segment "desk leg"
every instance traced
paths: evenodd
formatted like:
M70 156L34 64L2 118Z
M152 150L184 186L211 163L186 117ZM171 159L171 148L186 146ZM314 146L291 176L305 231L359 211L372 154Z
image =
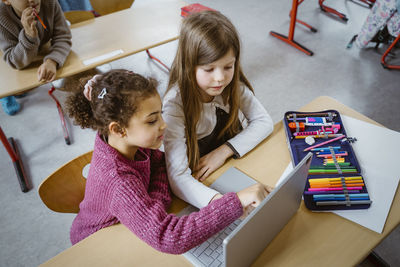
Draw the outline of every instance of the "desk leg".
M68 131L64 117L63 111L61 106L59 102L56 97L52 94L54 92L55 88L53 85L49 90L48 93L53 99L56 103L58 111L62 126L64 135L64 138L67 145L69 145L71 144L69 135Z
M398 42L400 38L400 33L395 40L392 43L387 50L386 50L381 59L381 63L384 68L393 69L400 69L400 65L390 65L385 62L385 59L386 57L393 48Z
M346 22L348 21L348 19L345 14L341 13L334 9L324 5L323 2L326 0L319 0L319 4L320 8L323 12L331 13L337 16L341 19Z
M1 127L0 128L0 138L3 144L10 156L12 160L17 176L22 192L28 192L30 188L26 175L23 168L22 161L20 160L19 153L17 147L13 138L8 138L8 141Z
M288 36L285 36L276 32L272 31L269 33L273 36L289 44L298 49L304 53L312 57L313 53L313 52L295 41L294 40L294 35L296 23L297 19L296 20L297 13L297 9L299 4L299 0L293 0L292 3L292 7L290 17L290 24ZM304 0L300 0L300 4L302 1Z
M171 69L157 58L152 55L149 51L150 50L146 49L146 52L149 57L150 59L151 57L151 59L156 61L160 64L169 72L170 70Z

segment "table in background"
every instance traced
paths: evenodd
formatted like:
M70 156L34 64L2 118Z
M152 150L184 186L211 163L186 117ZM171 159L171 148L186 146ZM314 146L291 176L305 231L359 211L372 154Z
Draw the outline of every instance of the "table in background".
M395 197L382 234L377 233L332 213L313 212L307 209L303 201L296 214L256 260L252 266L354 266L361 262L400 222L400 194L398 189ZM118 224L99 231L64 251L40 266L192 266L183 256L165 254L157 251L139 239L122 224ZM274 186L291 160L287 145L282 121L275 125L273 133L253 150L241 159L227 161L224 165L209 177L205 182L208 186L230 167L235 166L262 183ZM347 115L371 123L377 124L376 122L329 97L318 97L299 110L302 111L316 111L330 109L338 110L342 115ZM170 212L177 212L186 205L175 197Z
M181 21L180 8L187 4L182 1L178 0L176 1L167 1L155 4L141 5L120 11L83 22L75 24L71 27L72 37L72 49L63 67L57 71L57 79L70 76L93 68L111 61L131 55L166 43L177 39L179 34L179 28ZM37 65L21 70L12 69L4 60L0 60L0 78L2 82L0 86L0 98L17 94L35 88L44 83L37 81ZM24 173L22 163L18 154L18 150L12 138L7 139L0 126L0 137L15 166L18 178L21 185L21 189L25 192L29 190L28 181ZM84 65L85 60L98 59L89 65ZM112 55L105 58L104 55Z

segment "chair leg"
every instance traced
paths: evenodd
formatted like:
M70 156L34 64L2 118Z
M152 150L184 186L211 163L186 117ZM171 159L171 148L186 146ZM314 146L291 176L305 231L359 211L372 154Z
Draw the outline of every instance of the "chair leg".
M53 85L52 86L49 90L48 93L53 99L56 103L58 111L62 126L64 135L64 138L67 145L69 145L71 144L69 135L66 123L64 117L63 111L61 106L59 102L56 97L52 94L54 92L55 88Z
M17 176L20 186L22 192L28 192L30 188L30 184L25 173L22 162L19 155L19 151L13 138L9 138L7 139L1 127L0 128L0 138L3 144L10 156L12 160Z
M157 58L152 55L149 51L150 50L146 49L146 52L150 59L157 61L157 62L161 65L169 72L170 70L171 69Z
M323 2L326 0L319 0L319 5L322 11L333 14L337 16L341 19L346 22L348 21L348 19L345 14L341 13L334 9L324 5Z
M372 7L374 4L376 0L350 0L353 2L360 5L365 7L372 8ZM365 4L368 6L363 5ZM365 3L363 4L360 3Z
M400 65L389 65L385 60L386 57L390 52L399 40L400 38L400 33L395 40L392 43L387 50L386 50L381 59L381 63L384 68L391 69L400 69Z
M298 5L302 3L304 1L302 0L293 0L292 3L292 8L290 14L290 23L288 36L285 36L279 33L270 30L270 34L275 37L285 42L301 51L306 54L312 57L313 53L313 52L295 41L294 42L294 38L295 26L296 22L302 23L304 25L306 24L301 22L303 21L298 21L296 18ZM313 31L311 25L309 30ZM309 27L308 23L306 26Z

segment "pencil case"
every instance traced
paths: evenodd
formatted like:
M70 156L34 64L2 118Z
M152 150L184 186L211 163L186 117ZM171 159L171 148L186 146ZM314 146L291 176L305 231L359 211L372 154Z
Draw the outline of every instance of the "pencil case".
M284 125L286 138L291 157L292 162L294 166L298 164L308 152L312 152L313 156L303 196L306 207L312 211L365 209L369 208L372 202L370 199L364 178L361 173L362 172L351 144L357 139L346 135L346 131L341 118L339 112L335 110L323 110L325 111L311 112L288 111L284 115Z

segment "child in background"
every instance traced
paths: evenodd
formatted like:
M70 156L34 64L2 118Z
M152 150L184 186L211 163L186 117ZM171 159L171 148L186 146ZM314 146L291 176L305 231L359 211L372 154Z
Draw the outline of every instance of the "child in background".
M3 0L0 4L0 47L3 53L3 58L12 68L19 69L23 69L35 61L43 59L43 63L39 67L37 73L39 81L49 82L54 80L56 76L56 69L62 66L71 49L71 33L57 0L47 0L42 2L41 0ZM13 115L21 108L13 95L0 100L4 110L8 115ZM38 17L43 21L43 26Z
M163 101L164 109L163 118L169 126L165 133L164 146L169 180L173 193L182 199L199 208L206 206L211 200L219 197L218 192L198 182L205 179L225 162L229 157L239 158L246 154L270 134L273 129L273 122L261 103L255 98L253 89L243 73L240 64L240 43L238 35L234 27L227 17L216 11L203 11L184 18L182 23L176 57L173 61L168 88Z
M118 223L122 223L141 239L156 249L166 253L180 254L198 245L230 224L242 215L244 207L257 206L268 193L268 189L259 183L236 193L228 193L197 212L181 217L166 212L171 201L165 165L164 154L158 149L162 143L163 135L166 125L161 115L162 111L161 99L156 89L156 81L125 70L113 70L101 75L96 75L85 85L85 89L75 93L68 98L66 104L69 113L82 128L91 128L98 131L83 200L80 204L80 210L72 225L70 235L72 244L76 243L102 228Z

